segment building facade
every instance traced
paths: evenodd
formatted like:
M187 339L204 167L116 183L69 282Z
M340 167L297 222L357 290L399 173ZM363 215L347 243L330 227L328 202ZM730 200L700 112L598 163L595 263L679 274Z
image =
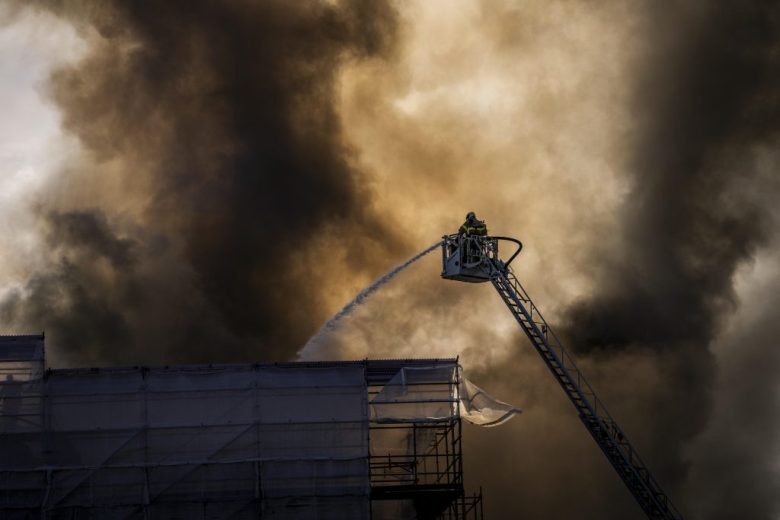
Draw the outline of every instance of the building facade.
M456 359L374 360L339 362L271 363L45 370L44 336L0 336L0 518L171 518L192 519L293 518L310 519L481 518L481 494L465 495L461 441L462 379Z

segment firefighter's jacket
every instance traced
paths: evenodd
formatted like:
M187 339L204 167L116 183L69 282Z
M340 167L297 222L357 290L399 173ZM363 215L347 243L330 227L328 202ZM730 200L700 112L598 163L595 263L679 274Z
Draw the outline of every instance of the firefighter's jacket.
M460 228L458 233L469 235L483 236L487 235L487 228L484 222L473 217L466 220Z

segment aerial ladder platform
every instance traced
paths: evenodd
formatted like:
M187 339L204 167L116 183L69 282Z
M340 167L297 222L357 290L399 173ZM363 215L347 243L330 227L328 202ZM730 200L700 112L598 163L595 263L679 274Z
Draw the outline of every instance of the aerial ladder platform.
M572 356L564 347L516 277L509 265L523 247L518 240L507 237L454 234L444 236L442 242L443 278L472 283L491 282L524 332L576 409L581 420L649 519L656 520L682 520L682 516L653 477L625 434L612 417L578 368ZM500 241L513 243L517 248L508 260L502 261L499 257L498 245Z

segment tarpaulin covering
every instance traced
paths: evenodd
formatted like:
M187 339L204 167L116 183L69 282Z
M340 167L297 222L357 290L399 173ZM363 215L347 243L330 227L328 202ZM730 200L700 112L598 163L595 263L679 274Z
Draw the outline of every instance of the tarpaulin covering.
M365 518L368 513L368 422L364 368L359 365L311 368L242 365L210 368L119 369L55 371L51 376L6 390L0 409L3 418L0 448L0 509L4 511L32 509L71 514L88 508L92 517L142 517L143 510L155 517L168 517L173 511L181 518L254 517L285 518L293 510L296 518ZM37 408L34 422L19 416L19 408Z
M472 424L485 427L492 427L502 424L521 412L521 410L499 400L493 397L467 379L461 378L459 389L459 400L460 414L462 419Z
M491 396L463 376L461 368L457 365L445 366L419 367L403 367L371 401L371 419L380 422L424 422L447 421L458 415L469 423L485 427L496 426L505 422L520 412L520 410Z

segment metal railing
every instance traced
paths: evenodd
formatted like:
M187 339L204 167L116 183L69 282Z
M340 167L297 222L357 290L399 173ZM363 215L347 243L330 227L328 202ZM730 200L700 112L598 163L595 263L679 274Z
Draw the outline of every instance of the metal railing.
M480 488L478 493L470 495L466 495L452 502L448 508L439 516L439 520L484 520L484 511L483 504L482 489Z
M448 488L461 488L463 480L460 421L454 420L448 423L399 425L374 425L371 430L383 429L388 430L404 430L409 432L411 442L410 453L402 454L377 454L369 456L370 483L372 487L403 486L410 486Z

